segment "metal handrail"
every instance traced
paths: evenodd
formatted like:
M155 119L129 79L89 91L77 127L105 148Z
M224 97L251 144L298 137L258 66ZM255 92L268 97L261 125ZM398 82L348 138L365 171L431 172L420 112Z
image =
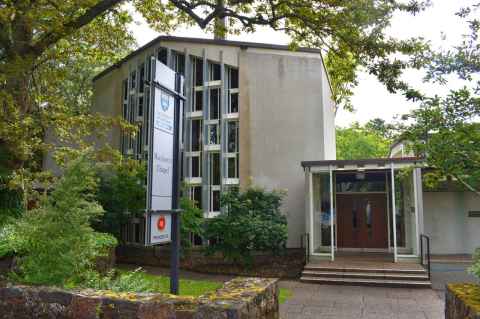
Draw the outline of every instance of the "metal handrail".
M305 263L305 265L309 263L309 256L310 246L309 233L305 233L301 235L300 243L301 241L301 248L305 248L304 254L305 258L304 257Z
M428 273L428 277L430 281L431 278L431 264L430 243L430 237L424 234L420 234L420 264L427 269ZM426 254L426 262L424 256L424 255L424 251ZM424 241L425 239L426 247L424 247L424 246Z

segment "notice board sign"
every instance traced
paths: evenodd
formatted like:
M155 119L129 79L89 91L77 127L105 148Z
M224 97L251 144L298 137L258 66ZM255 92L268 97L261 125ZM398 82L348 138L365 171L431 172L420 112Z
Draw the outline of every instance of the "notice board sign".
M178 166L179 158L178 154L179 144L179 118L184 97L182 95L183 78L174 71L152 57L151 65L152 73L150 81L151 85L151 100L149 119L149 132L150 140L148 160L147 194L146 245L163 244L171 241L172 223L170 214L177 204L178 190Z

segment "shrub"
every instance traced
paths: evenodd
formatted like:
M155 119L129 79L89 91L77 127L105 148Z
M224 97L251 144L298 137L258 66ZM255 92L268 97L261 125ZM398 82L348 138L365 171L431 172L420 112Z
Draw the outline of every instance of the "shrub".
M206 223L206 233L209 238L216 239L216 242L208 247L207 252L209 254L220 252L228 260L239 262L247 263L251 262L251 255L252 251L269 251L274 254L278 254L285 248L287 237L287 223L285 215L281 213L280 208L285 193L274 191L270 192L260 188L250 188L243 192L235 188L221 195L221 205L224 212Z
M95 201L94 194L96 186L96 180L92 163L87 156L82 156L68 164L64 174L54 185L53 191L42 199L38 208L26 212L12 224L12 228L6 233L6 245L16 253L18 259L19 273L14 275L16 279L26 283L34 284L63 285L69 281L81 281L84 274L94 270L95 260L107 251L106 247L116 245L116 241L113 237L95 232L90 225L92 220L101 216L103 212L102 207Z
M478 278L480 279L480 248L477 248L473 257L474 261L473 265L470 267L469 271Z
M97 199L104 209L105 212L100 221L93 225L97 230L110 233L120 239L120 235L121 225L126 223L130 218L143 216L145 210L146 200L146 190L145 186L146 174L146 167L145 163L135 160L129 160L127 159L115 164L106 164L97 170L97 174L100 180L97 195Z
M182 197L180 200L180 207L182 210L181 216L180 231L181 244L183 248L187 248L191 246L190 237L191 234L201 236L203 235L203 211L197 207L195 202L187 197Z

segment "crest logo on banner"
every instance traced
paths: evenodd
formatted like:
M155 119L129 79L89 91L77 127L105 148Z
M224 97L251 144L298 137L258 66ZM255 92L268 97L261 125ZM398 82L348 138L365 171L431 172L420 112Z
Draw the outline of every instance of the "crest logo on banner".
M161 107L164 112L168 110L170 105L169 106L169 101L168 96L164 95L162 95L161 98Z

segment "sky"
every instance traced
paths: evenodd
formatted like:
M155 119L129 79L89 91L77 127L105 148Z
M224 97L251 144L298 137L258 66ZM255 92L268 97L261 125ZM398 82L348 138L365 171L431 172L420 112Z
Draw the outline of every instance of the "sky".
M434 48L449 47L459 43L462 35L468 32L466 24L454 14L459 8L464 7L476 2L478 0L432 0L432 6L425 11L415 16L401 13L395 14L387 31L388 35L401 39L406 39L412 37L422 37L430 42ZM356 121L362 123L374 118L381 118L388 122L394 121L399 115L407 113L419 105L408 101L401 94L390 94L374 76L360 70L358 75L359 85L355 88L352 100L355 112L351 113L344 110L339 110L336 117L336 126L347 126ZM278 44L289 44L290 38L281 32L276 32L268 28L258 28L255 33L235 35L229 35L227 39L232 40ZM431 95L436 94L441 95L448 91L449 87L455 87L461 84L451 80L447 86L442 86L423 83L423 72L410 70L404 73L404 79L413 86L421 88ZM130 27L139 46L143 45L161 34L151 29L139 14L134 14L135 21ZM192 28L179 28L169 35L204 38L213 38L212 34L206 33L197 27Z

